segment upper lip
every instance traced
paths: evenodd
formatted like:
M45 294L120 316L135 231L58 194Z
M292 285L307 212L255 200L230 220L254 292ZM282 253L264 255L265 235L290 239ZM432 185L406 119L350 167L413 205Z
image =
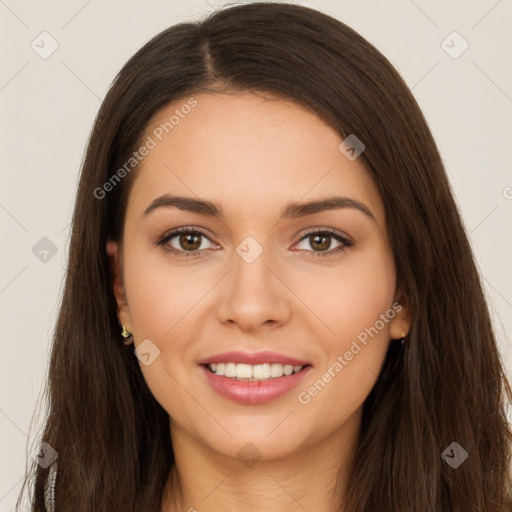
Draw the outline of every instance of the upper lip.
M227 362L255 365L267 363L274 363L286 365L300 366L304 366L311 363L302 360L282 354L269 351L263 351L250 353L241 351L231 351L210 356L199 361L199 364L203 365L213 363L229 363Z

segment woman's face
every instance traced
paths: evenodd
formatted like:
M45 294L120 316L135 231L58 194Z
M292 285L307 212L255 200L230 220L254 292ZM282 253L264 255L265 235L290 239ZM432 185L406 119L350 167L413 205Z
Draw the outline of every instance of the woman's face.
M173 419L171 427L219 454L234 457L248 443L263 459L282 457L317 444L341 432L358 432L362 404L376 381L391 338L401 338L401 329L407 332L405 309L398 306L394 263L387 235L383 205L376 187L357 152L339 150L342 139L315 114L291 102L247 94L202 94L170 104L152 120L142 143L147 144L128 200L122 247L110 241L107 248L114 266L121 268L125 286L117 274L115 289L120 321L134 334L141 370L154 396ZM305 207L309 202L331 201L325 205ZM172 234L177 228L186 228L185 232Z

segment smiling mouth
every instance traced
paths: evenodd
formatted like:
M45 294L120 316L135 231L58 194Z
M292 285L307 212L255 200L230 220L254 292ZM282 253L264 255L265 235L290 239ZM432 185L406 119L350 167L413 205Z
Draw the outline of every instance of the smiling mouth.
M296 366L292 365L285 365L277 363L267 363L255 365L228 362L226 363L210 363L204 365L208 370L218 376L223 376L234 380L245 381L265 381L292 375L299 372L310 364Z

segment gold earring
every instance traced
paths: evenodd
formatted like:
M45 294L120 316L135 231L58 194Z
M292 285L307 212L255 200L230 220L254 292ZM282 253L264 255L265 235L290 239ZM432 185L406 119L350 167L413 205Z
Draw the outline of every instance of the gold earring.
M401 328L401 335L402 339L401 340L401 344L403 344L404 343L406 334L405 335L404 330L405 329Z
M132 336L132 333L128 332L124 324L121 324L122 328L122 330L121 335L124 339L123 343L127 345L131 343L126 341Z

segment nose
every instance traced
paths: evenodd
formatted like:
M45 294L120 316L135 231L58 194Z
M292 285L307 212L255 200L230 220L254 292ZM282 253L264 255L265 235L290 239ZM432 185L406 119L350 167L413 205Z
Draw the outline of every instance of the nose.
M233 252L233 268L223 280L223 284L219 289L219 305L217 309L219 321L225 324L235 324L242 330L246 332L255 332L263 328L274 329L288 322L291 312L291 302L293 295L282 281L287 281L281 276L270 250L264 249L255 260L245 259L239 253Z

